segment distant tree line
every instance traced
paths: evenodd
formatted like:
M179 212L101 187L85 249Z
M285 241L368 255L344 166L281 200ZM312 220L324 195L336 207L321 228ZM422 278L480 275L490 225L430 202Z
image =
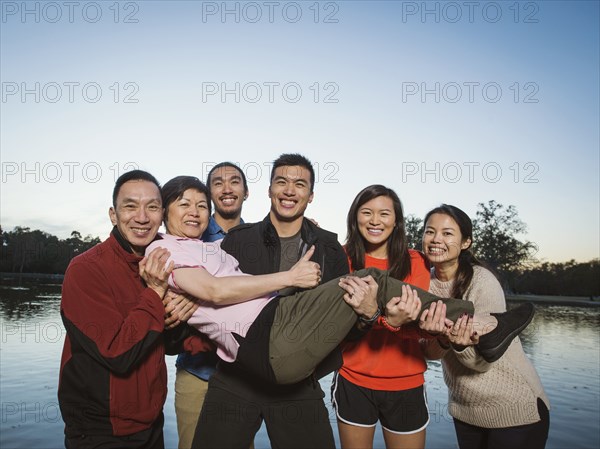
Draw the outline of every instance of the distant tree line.
M41 230L32 230L27 227L17 227L12 231L4 232L0 226L1 249L0 260L0 271L7 273L32 273L55 274L64 274L69 263L72 258L99 243L101 239L88 235L84 239L78 231L73 231L68 239L62 239Z
M514 293L530 293L544 295L555 295L596 297L600 296L600 260L596 259L585 263L578 263L573 260L565 263L551 263L545 262L535 267L525 270L516 270L509 273L509 286Z
M526 234L526 225L519 218L516 208L511 205L507 207L492 200L487 203L479 203L476 215L473 221L474 231L472 250L476 257L495 272L507 292L517 294L557 295L572 296L600 296L600 260L596 259L583 263L578 263L573 260L563 263L540 262L535 256L538 248L535 244L519 236ZM420 250L424 224L422 219L409 214L406 219L406 227L409 240L409 246Z
M541 262L534 257L538 249L535 244L522 238L526 231L526 226L519 218L516 208L511 205L507 207L492 200L487 203L479 203L474 221L474 244L472 249L476 256L497 274L505 290L510 293L525 294L579 296L600 296L600 260L596 259L585 263L578 263L573 260L565 263L557 263ZM101 239L88 235L84 239L78 231L73 231L70 237L63 240L45 232L24 227L17 227L12 231L3 233L0 226L1 244L0 271L11 273L42 273L63 274L72 258L99 243ZM406 218L406 228L410 247L420 250L423 231L423 219L408 214Z

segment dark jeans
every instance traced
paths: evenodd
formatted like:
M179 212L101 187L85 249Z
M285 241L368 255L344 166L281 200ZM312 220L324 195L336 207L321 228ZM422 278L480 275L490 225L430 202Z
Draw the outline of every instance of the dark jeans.
M260 394L251 391L243 397L216 386L211 378L192 444L192 449L248 449L264 419L272 449L303 449L307 448L334 449L335 444L328 413L322 398L293 400L283 394L279 400L263 399Z
M74 437L65 437L65 449L164 449L164 440L163 433L164 417L162 413L151 428L129 435L124 436L102 435L81 435Z
M535 423L526 425L504 428L497 428L491 429L474 426L455 419L454 424L460 449L544 449L545 447L548 434L550 421L548 409L543 401L539 397L537 401L538 409L541 420Z

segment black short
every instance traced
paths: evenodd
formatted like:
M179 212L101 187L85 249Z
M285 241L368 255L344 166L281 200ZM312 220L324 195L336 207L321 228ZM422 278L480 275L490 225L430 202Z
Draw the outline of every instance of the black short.
M402 391L391 391L373 390L355 385L336 373L332 383L332 403L336 411L337 418L341 421L348 424L363 427L374 427L379 419L383 428L391 432L401 434L409 434L416 433L424 429L429 424L429 414L424 386Z

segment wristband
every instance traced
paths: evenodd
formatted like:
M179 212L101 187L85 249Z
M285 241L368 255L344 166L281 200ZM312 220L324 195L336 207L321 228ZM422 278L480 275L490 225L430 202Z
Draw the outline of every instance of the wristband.
M391 325L387 320L385 316L382 316L381 320L381 324L388 330L395 333L400 331L401 330L401 326L396 327Z
M361 316L359 316L359 321L363 324L367 326L372 326L377 320L381 315L381 310L379 307L371 318L367 319L366 319Z

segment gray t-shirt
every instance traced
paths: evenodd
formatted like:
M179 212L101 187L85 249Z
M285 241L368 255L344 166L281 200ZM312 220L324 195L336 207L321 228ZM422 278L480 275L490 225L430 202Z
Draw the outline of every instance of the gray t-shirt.
M296 235L290 237L280 238L281 253L279 271L281 272L289 270L300 258L301 235L299 231Z
M280 246L281 250L279 272L288 271L300 258L301 234L299 231L296 235L290 237L280 238ZM292 294L297 290L295 287L289 287L279 291L280 296L284 296Z

